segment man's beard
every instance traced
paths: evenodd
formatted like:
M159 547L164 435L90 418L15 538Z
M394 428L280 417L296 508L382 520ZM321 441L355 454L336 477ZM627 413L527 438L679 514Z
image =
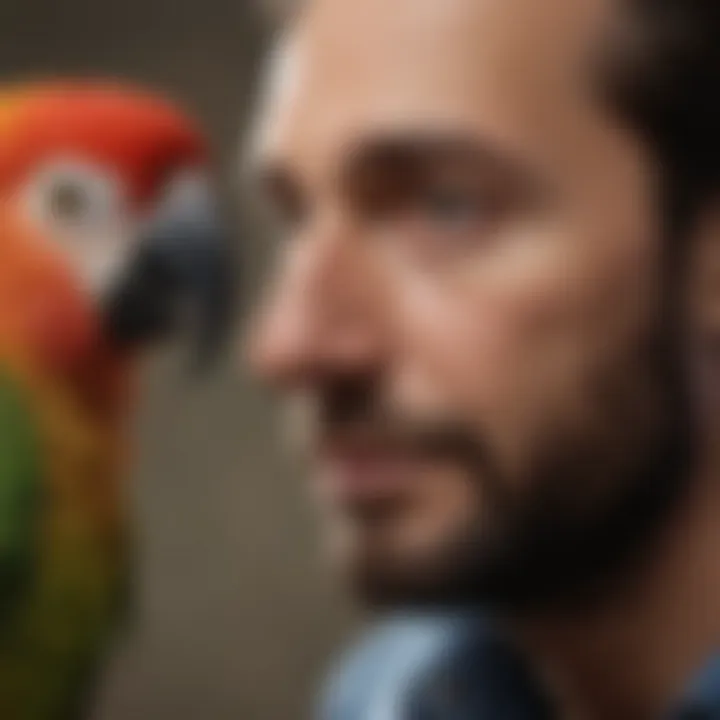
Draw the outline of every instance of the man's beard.
M414 427L408 422L367 423L382 433L392 437L418 450L461 464L477 484L478 509L473 522L467 522L431 551L415 558L377 551L360 558L352 569L356 591L371 605L452 606L481 605L514 615L600 601L651 552L654 539L672 516L690 485L694 455L692 417L681 358L680 343L672 313L663 313L656 324L584 383L584 415L549 424L529 450L523 478L507 478L490 445L462 426ZM360 390L352 402L342 405L342 413L354 414ZM365 404L375 404L372 394L366 386Z

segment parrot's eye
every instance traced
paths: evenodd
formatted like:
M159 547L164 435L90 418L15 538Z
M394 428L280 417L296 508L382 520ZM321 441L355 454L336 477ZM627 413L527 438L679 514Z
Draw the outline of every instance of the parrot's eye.
M135 221L126 187L121 174L112 168L80 157L54 157L34 171L20 190L20 201L29 220L40 232L40 236L50 242L59 244L84 287L96 295L102 292L127 262L133 247Z
M81 185L70 181L61 181L51 188L49 202L51 212L54 219L63 222L77 222L82 221L89 208L89 198L87 193Z
M123 199L121 195L121 185L107 169L86 162L74 161L56 161L37 172L29 183L27 198L31 215L38 221L60 232L82 233L86 231L92 234L114 225L123 214Z

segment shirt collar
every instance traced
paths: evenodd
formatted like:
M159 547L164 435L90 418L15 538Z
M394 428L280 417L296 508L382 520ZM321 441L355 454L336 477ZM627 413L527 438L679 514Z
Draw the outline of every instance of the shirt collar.
M720 653L714 655L698 674L691 681L681 698L668 715L668 720L720 720Z
M435 687L445 688L444 698L454 698L454 704L472 708L471 717L500 717L544 719L553 716L550 706L523 660L497 632L492 623L486 618L476 618L475 623L460 625L463 629L464 643L460 643L443 664L444 671L434 678L436 682L429 682L426 689L430 693L423 693L425 701L432 701ZM663 720L720 720L720 652L717 652L691 679L678 702L674 704ZM454 713L448 712L437 717L466 717L460 712ZM447 693L447 681L455 688Z

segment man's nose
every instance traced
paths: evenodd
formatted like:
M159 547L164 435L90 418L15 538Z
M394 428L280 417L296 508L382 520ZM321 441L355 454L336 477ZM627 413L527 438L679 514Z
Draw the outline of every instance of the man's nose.
M383 289L370 257L359 239L331 225L322 232L292 242L285 250L277 273L251 325L248 345L250 363L254 371L267 382L277 386L294 386L311 384L324 376L360 373L372 369L379 359L383 333L382 307Z

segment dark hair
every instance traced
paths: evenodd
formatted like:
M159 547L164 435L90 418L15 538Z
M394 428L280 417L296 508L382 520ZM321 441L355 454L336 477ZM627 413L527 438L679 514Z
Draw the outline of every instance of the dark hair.
M661 165L667 200L671 203L674 215L680 212L687 220L701 207L715 199L720 191L720 0L623 0L620 22L613 28L613 39L604 55L605 88L609 90L613 104L646 139Z

